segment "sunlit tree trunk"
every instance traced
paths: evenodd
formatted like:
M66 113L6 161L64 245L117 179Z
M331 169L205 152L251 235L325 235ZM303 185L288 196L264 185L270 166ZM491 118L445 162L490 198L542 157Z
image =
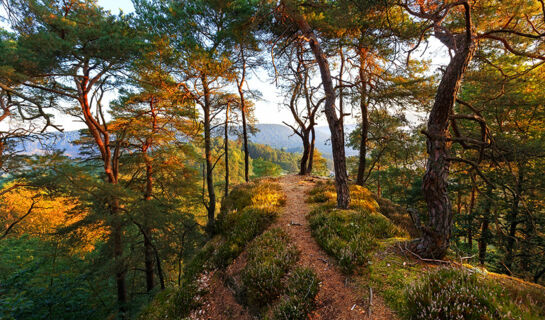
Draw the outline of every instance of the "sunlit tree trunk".
M245 181L249 183L249 159L248 140L247 117L246 103L244 93L243 86L245 82L246 72L246 61L243 47L241 46L241 54L242 64L242 75L240 80L236 79L238 80L237 87L239 94L240 100L240 104L242 120L243 139L244 157L244 171Z
M346 169L346 162L342 121L342 114L339 120L335 106L336 95L333 85L332 78L328 61L315 34L310 27L307 21L299 14L290 10L290 14L301 31L307 37L309 44L319 66L323 86L325 93L325 104L324 109L331 134L332 153L333 157L335 177L335 183L337 194L337 208L347 209L351 201L348 187L348 179Z
M229 193L229 143L228 130L229 118L230 106L229 101L226 106L226 111L224 129L224 146L225 168L225 180L224 197L227 197Z
M203 108L204 118L204 141L205 151L206 183L208 194L207 213L208 219L207 228L210 233L214 233L215 225L215 218L216 198L213 177L213 164L211 150L211 109L212 107L210 99L211 92L208 86L207 77L203 74L201 78L204 94L204 104Z
M424 226L419 226L422 233L421 238L412 243L412 250L422 257L440 259L444 257L448 249L452 226L453 214L447 190L450 165L450 152L451 146L449 130L449 117L451 113L465 72L469 63L472 59L477 45L471 34L471 23L469 13L469 7L466 6L466 22L468 26L466 38L461 40L454 56L451 60L444 73L438 87L434 103L427 124L427 148L428 158L423 181L423 190L428 212L428 223Z

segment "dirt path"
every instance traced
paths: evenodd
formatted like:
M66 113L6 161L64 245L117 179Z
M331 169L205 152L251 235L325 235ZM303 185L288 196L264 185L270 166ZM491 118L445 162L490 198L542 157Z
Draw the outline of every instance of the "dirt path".
M287 196L286 206L272 227L279 227L286 231L301 253L298 265L312 268L317 274L321 282L320 288L317 298L317 309L310 315L310 319L319 320L344 320L367 319L383 320L398 319L385 305L381 297L373 296L372 313L371 318L367 314L367 298L361 299L367 295L358 292L351 284L349 279L343 275L332 260L318 245L312 237L306 215L311 209L310 205L306 203L307 191L311 189L317 179L293 175L282 177L278 181ZM236 302L233 291L227 287L218 274L203 275L201 282L208 292L203 298L203 308L192 313L191 319L207 320L232 319L252 319L247 310ZM246 263L246 255L244 251L227 269L224 276L234 279Z
M313 268L322 282L317 298L317 308L312 315L312 319L321 319L328 320L337 319L341 320L364 319L397 319L394 315L384 304L380 297L373 296L372 313L371 317L366 316L368 301L362 301L362 294L357 294L356 289L350 286L349 280L339 270L331 259L318 245L312 237L309 224L305 215L311 210L310 205L305 202L307 197L306 193L313 187L315 179L292 175L281 178L279 182L287 196L287 201L284 213L279 218L275 225L287 231L294 243L301 252L300 265Z

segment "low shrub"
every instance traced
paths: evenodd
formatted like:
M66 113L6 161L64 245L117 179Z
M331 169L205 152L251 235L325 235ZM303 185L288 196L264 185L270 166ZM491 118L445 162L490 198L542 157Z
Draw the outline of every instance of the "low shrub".
M285 295L279 303L274 306L271 319L278 320L303 320L308 319L308 314L314 309L315 303L315 298L319 290L319 281L316 274L313 270L308 268L298 267L294 271L290 276L286 283L287 289Z
M220 244L214 252L212 260L216 268L223 268L230 264L244 249L247 244L266 229L274 220L278 213L274 208L252 207L247 207L241 211L228 214L221 221L220 226L221 234L225 240Z
M440 268L430 272L426 275L415 285L407 290L406 295L406 305L405 314L408 319L415 320L423 319L468 320L473 320L497 319L508 318L501 315L496 304L494 292L480 282L477 275L467 271L448 268Z
M242 281L245 292L246 301L248 305L260 308L272 302L282 293L284 286L282 282L284 277L294 265L298 257L299 253L295 247L290 244L289 236L285 232L280 229L271 229L252 242L248 248L248 261L242 273Z
M317 240L318 244L329 254L337 258L339 265L344 273L352 273L357 266L364 265L369 259L368 255L372 250L378 246L378 240L401 235L404 234L386 218L379 213L366 211L362 209L358 210L342 210L332 209L325 207L318 207L311 212L309 219L313 237Z
M285 205L286 197L281 187L276 183L266 180L262 180L239 185L230 192L228 197L222 202L221 210L222 214L232 211L236 212L250 206L261 207L280 207Z
M197 296L202 294L197 287L196 283L192 281L188 281L178 288L168 288L158 293L139 315L138 319L146 320L173 319L180 319L188 316L191 311L201 305L195 298Z
M207 242L184 266L182 283L180 287L166 290L157 295L149 305L150 307L143 311L138 319L156 319L173 318L180 319L188 316L191 310L199 306L197 297L202 295L197 286L197 278L203 271L224 268L240 255L246 245L271 225L278 213L280 206L284 205L285 195L279 185L268 181L257 181L235 187L229 196L223 202L221 213L218 218L217 227L218 234Z

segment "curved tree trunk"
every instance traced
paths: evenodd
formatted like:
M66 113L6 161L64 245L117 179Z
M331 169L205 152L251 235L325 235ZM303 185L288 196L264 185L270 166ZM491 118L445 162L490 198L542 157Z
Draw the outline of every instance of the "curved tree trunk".
M476 44L471 33L471 23L469 13L469 6L466 6L466 13L467 33L466 38L460 39L459 47L446 69L440 82L432 109L429 116L427 127L427 149L428 157L425 174L423 178L423 190L428 212L428 221L426 226L419 226L423 236L411 244L411 248L414 252L422 257L440 259L444 257L447 252L451 231L453 214L447 190L450 164L449 156L451 146L449 130L449 117L452 111L465 71L475 52Z
M246 111L247 113L243 87L245 81L246 69L246 61L243 47L241 47L242 71L242 75L240 80L237 84L237 88L239 93L240 100L240 104L242 119L243 138L244 158L244 166L245 172L244 170L245 181L249 183L249 161L248 138L247 126Z
M311 174L313 169L314 156L315 148L315 132L314 125L312 125L311 130L311 139L310 144L309 157L307 170L307 174Z
M337 194L337 208L347 209L351 201L348 187L348 179L346 169L346 162L342 121L342 113L340 120L337 114L335 106L336 95L333 85L332 78L328 61L315 34L306 20L296 12L292 10L289 13L302 32L307 38L312 51L319 66L322 82L326 96L324 109L331 134L332 153L333 157L335 177L335 183Z

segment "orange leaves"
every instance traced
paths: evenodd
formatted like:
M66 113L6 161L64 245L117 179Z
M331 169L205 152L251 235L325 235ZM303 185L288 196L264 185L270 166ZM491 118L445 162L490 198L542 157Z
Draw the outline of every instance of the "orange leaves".
M78 204L77 200L68 197L48 195L45 191L27 187L21 186L10 191L0 196L0 233L3 235L16 237L25 234L42 238L49 238L58 236L54 234L61 228L69 226L84 219L85 214L79 215L72 214L72 211ZM94 242L105 234L104 228L89 228L85 227L75 232L77 237L80 241L81 245L79 249L85 251L91 251L94 247ZM3 189L6 190L15 184L13 182L5 185Z

